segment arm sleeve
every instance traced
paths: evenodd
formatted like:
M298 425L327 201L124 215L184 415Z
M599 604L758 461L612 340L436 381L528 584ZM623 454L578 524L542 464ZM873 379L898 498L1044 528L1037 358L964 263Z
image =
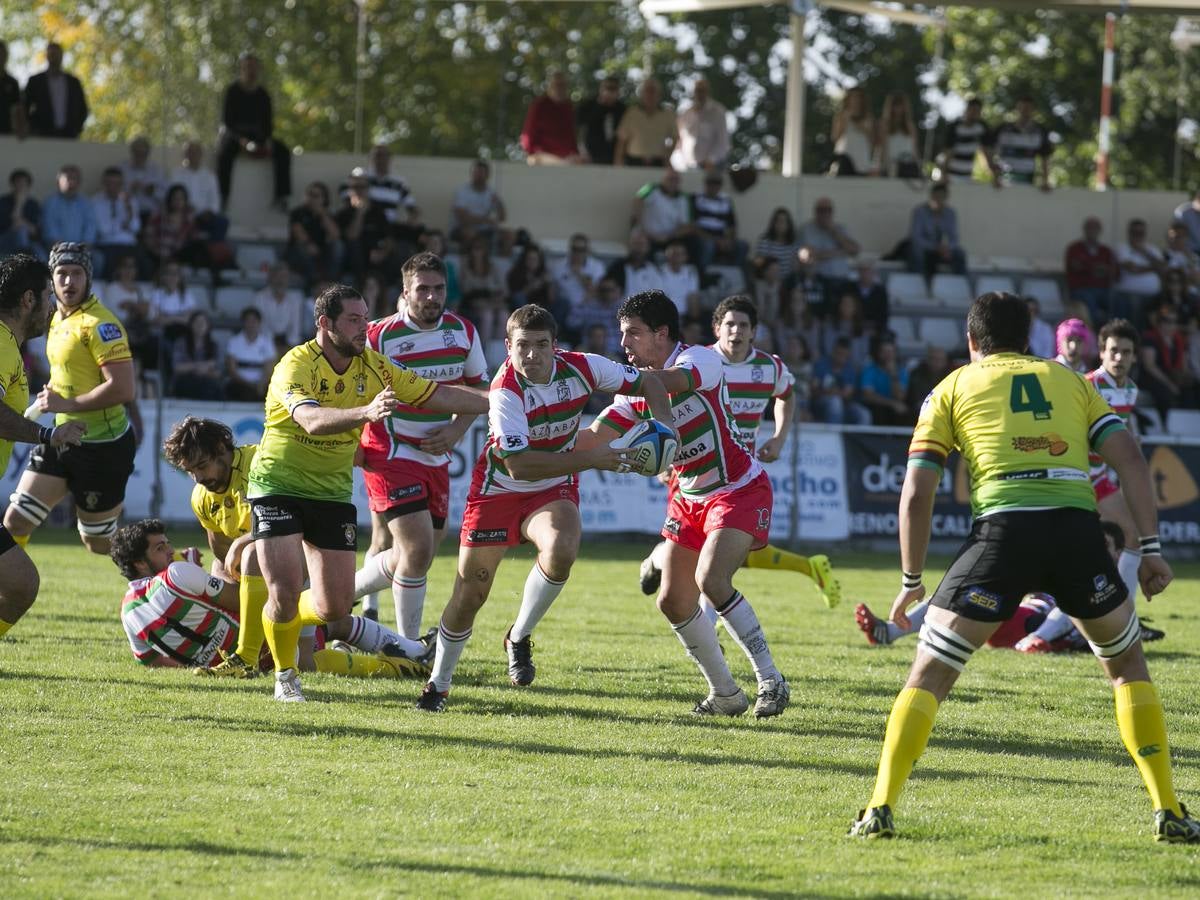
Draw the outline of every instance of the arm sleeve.
M792 394L795 382L795 377L779 357L773 355L772 360L775 370L775 382L772 397L776 399L785 399Z
M494 386L489 393L489 430L495 441L497 455L502 458L529 449L529 435L528 420L522 398L505 386Z
M92 325L86 343L90 353L97 366L103 366L107 364L131 360L132 357L125 329L115 317L98 320Z
M129 642L130 648L137 662L143 665L148 665L158 654L154 647L137 632L128 618L122 615L122 624Z
M403 403L413 406L420 406L427 402L437 389L439 384L422 377L412 370L398 366L385 359L386 367L390 370L389 376L385 383L391 386L397 398Z
M463 371L463 383L470 386L479 386L487 383L489 379L486 361L478 334L472 329L471 338L471 343Z
M310 374L300 362L297 357L289 355L279 362L273 371L269 390L280 404L285 407L290 415L301 405L320 405Z
M1098 450L1104 442L1113 434L1119 431L1126 430L1125 424L1090 382L1086 387L1086 402L1088 427L1088 442L1091 449Z
M192 599L211 600L221 594L225 584L223 580L210 574L200 566L194 563L179 560L170 564L164 574L164 582L170 590L178 595Z
M636 367L622 364L597 354L585 353L584 356L591 371L593 383L597 390L619 394L639 394L641 389L642 375Z
M930 468L941 471L953 447L952 410L955 382L952 376L942 381L928 396L923 403L910 445L908 457L908 466Z
M690 348L678 357L674 367L687 371L692 382L692 390L705 390L717 387L723 379L723 365L718 355L713 351L703 348Z
M649 417L648 410L645 416L639 414L628 396L618 395L606 409L601 412L597 418L603 424L623 433L627 431L640 419Z

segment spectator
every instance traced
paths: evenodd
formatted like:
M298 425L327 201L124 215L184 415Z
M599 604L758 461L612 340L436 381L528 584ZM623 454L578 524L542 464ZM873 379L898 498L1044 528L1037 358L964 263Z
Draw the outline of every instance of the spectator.
M1178 269L1168 269L1162 278L1163 284L1162 292L1154 299L1153 303L1156 309L1164 303L1170 303L1176 308L1178 317L1181 325L1188 322L1192 317L1194 304L1191 296L1188 291L1188 286L1183 272Z
M887 337L876 338L870 360L859 375L860 400L871 412L874 425L900 425L908 423L907 391L908 387L908 370L898 364L895 341Z
M1056 354L1056 341L1055 330L1040 316L1040 303L1035 297L1026 297L1025 299L1031 315L1031 327L1029 337L1029 354L1046 359L1053 359Z
M876 143L877 166L879 173L885 177L918 179L923 176L920 153L917 144L917 130L914 123L910 99L902 92L890 92L885 100Z
M387 145L381 143L372 146L368 159L368 167L365 174L369 187L369 196L373 203L382 208L389 222L396 224L407 222L411 224L419 223L420 213L415 196L406 180L390 173L391 154ZM341 192L343 201L348 199L349 191L345 186Z
M189 317L199 309L195 298L184 283L182 269L178 261L168 260L161 266L155 289L151 293L149 313L151 327L160 336L163 343L168 346L186 333Z
M251 306L244 308L240 316L241 330L229 339L224 351L226 380L224 386L225 398L232 401L259 402L265 399L266 391L277 356L275 345L270 336L262 331L262 315L257 308Z
M348 198L334 219L341 242L345 266L360 283L368 269L379 270L390 283L397 280L403 263L384 209L371 199L369 182L363 169L356 168L350 173ZM330 256L330 246L337 248L337 241L331 241L320 209L328 200L327 189L315 183L306 191L306 205L292 212L294 241L289 250L289 258L304 262L301 252L313 262L307 269L306 286L311 290L312 279L330 277L321 275L321 269L334 273L336 260ZM313 235L326 234L324 244L313 243ZM311 230L299 224L304 221L312 226ZM310 251L308 242L312 242L314 249ZM323 192L324 197L315 195Z
M994 168L986 143L989 130L982 118L982 102L977 98L972 97L967 102L963 117L947 125L943 136L941 152L943 179L972 181L977 156L982 149L990 171Z
M150 218L149 224L143 229L143 245L160 269L167 261L175 260L196 268L208 266L211 262L206 243L198 234L186 189L181 185L172 185L167 192L163 209Z
M1183 225L1187 233L1188 245L1193 252L1200 254L1200 187L1194 191L1190 202L1186 202L1177 207L1174 212L1175 221Z
M660 84L655 78L647 78L641 85L638 92L638 103L628 108L624 113L617 131L617 142L614 154L614 165L621 166L665 167L673 149L679 142L675 112L661 105L662 89Z
M911 216L909 236L909 271L922 273L928 285L939 267L948 267L953 274L965 275L967 266L965 253L960 244L956 211L948 205L948 185L939 182L932 185L928 202L914 208Z
M871 425L871 412L855 399L859 373L851 358L849 339L843 337L835 341L831 354L822 357L813 365L812 388L813 399L812 404L814 418L819 422L842 425Z
M194 212L196 228L210 240L223 241L228 231L229 221L221 212L221 198L215 173L203 166L204 149L200 142L192 140L186 144L183 151L182 165L172 172L171 183L185 186Z
M445 269L447 306L455 309L462 297L459 281L458 268L454 260L448 257L445 235L440 229L429 229L422 234L419 244L420 250L431 253L442 259Z
M938 345L929 344L923 359L914 367L908 377L908 384L906 392L906 421L915 422L926 398L932 391L953 369L947 349Z
M188 318L185 332L173 343L172 360L173 377L172 384L174 396L189 399L213 401L223 400L221 350L212 336L208 314L201 310L195 310Z
M288 199L291 193L291 149L274 138L272 99L260 82L260 62L253 54L244 54L239 59L239 78L226 89L223 102L221 135L218 148L217 169L222 211L226 209L231 188L233 163L238 154L244 152L254 158L271 158L273 166L273 204L280 212L286 212Z
M846 290L839 295L832 319L826 323L821 330L821 347L824 356L831 356L836 343L843 338L849 341L852 362L858 368L862 368L868 361L871 338L867 333L864 324L862 305L856 292L852 290Z
M328 279L340 274L342 253L341 232L338 223L330 213L330 191L323 182L312 182L306 187L304 204L293 209L289 214L289 240L286 251L286 258L291 268L299 274L307 289L317 278ZM352 175L352 179L361 179L361 175ZM356 275L366 273L355 269Z
M1015 121L1007 122L999 126L988 139L988 148L994 161L993 170L994 185L998 188L1005 184L1033 184L1037 182L1043 191L1051 190L1049 175L1049 158L1054 148L1047 130L1034 120L1034 102L1032 96L1024 95L1017 100Z
M814 354L821 351L822 328L807 300L807 294L804 284L798 283L784 294L786 302L781 309L781 319L785 326L783 334L796 334L801 336Z
M137 260L139 278L149 273L149 264L144 251L138 244L140 221L131 198L125 188L122 170L118 167L112 166L105 169L102 178L102 190L93 196L92 203L97 226L96 243L105 259L109 260L108 267L97 272L104 279L112 278L116 256L123 254L133 254Z
M1180 223L1172 223L1167 230L1167 241L1164 253L1167 271L1180 273L1188 294L1194 294L1200 281L1200 258L1188 246L1186 228Z
M779 261L773 257L761 257L756 260L754 271L754 298L761 322L774 322L778 320L781 306L784 285L780 273Z
M568 323L575 332L586 336L599 325L606 329L607 344L603 354L624 361L625 357L620 347L620 333L617 327L617 311L622 300L622 293L620 287L612 277L606 275L600 279L593 295L572 309Z
M796 228L790 211L784 207L778 207L772 212L767 229L759 238L755 246L755 257L760 260L767 258L775 259L779 265L781 279L786 286L790 281L800 247L797 239Z
M558 296L573 310L592 299L599 282L604 277L605 269L602 263L590 254L588 237L580 232L571 236L568 246L568 256L552 264L551 270Z
M487 239L494 249L506 256L512 251L512 233L501 227L506 218L506 211L502 200L489 184L490 166L485 160L477 159L472 164L469 181L456 191L453 201L450 237L465 247L478 235Z
M582 352L591 353L602 356L609 356L612 343L610 339L610 327L604 323L592 323L583 335L579 348ZM605 407L601 406L601 410Z
M1100 242L1102 225L1099 219L1093 216L1083 222L1083 237L1071 243L1066 249L1064 265L1068 295L1071 300L1086 306L1091 324L1095 328L1106 319L1111 303L1111 292L1119 276L1117 257L1110 247Z
M0 256L20 251L25 251L44 259L47 251L41 244L41 227L42 213L41 206L32 193L32 175L25 169L15 169L9 175L10 192L0 197Z
M1161 276L1166 271L1166 261L1161 251L1146 240L1147 226L1143 219L1132 219L1127 226L1128 241L1118 246L1117 255L1120 276L1115 286L1112 313L1114 317L1130 319L1140 324L1145 322L1149 301L1160 293L1162 288Z
M368 271L361 283L360 292L368 306L370 320L377 320L388 317L397 311L397 306L386 292L382 274L374 271Z
M45 246L52 247L57 243L65 241L95 245L97 234L97 225L93 207L89 199L80 194L81 173L79 167L73 164L66 164L59 169L57 180L57 193L50 195L43 204L42 217L42 232ZM103 271L102 254L92 251L93 271Z
M1166 430L1169 410L1174 407L1195 405L1195 379L1188 367L1188 344L1179 327L1178 309L1165 302L1150 313L1151 327L1144 333L1139 356L1141 371L1139 386L1149 391Z
M459 282L463 306L467 315L478 329L481 343L485 346L495 340L503 339L509 310L506 299L505 282L498 267L491 258L490 245L486 238L478 236L470 244L463 266Z
M680 174L673 169L667 167L659 183L649 182L640 188L633 201L632 224L647 235L655 252L664 250L670 241L681 239L687 243L690 258L699 258L696 230L690 219L690 206L687 195L682 192Z
M545 164L575 164L581 161L578 148L575 125L575 110L571 100L566 74L561 71L551 71L548 77L545 93L534 99L527 112L520 137L520 143L530 165Z
M784 336L780 357L792 376L795 400L797 421L812 421L811 405L812 396L813 365L810 346L801 333L789 332Z
M61 45L51 41L45 50L47 69L30 77L24 89L24 117L33 136L78 139L89 114L85 93L79 79L63 70L63 51Z
M125 253L117 257L113 266L113 279L106 285L101 299L104 305L118 314L126 330L138 380L143 381L145 370L157 370L159 366L159 340L151 319L151 292L138 278L138 263L133 254Z
M0 135L15 135L19 138L23 138L26 132L23 107L21 103L21 92L18 81L7 71L8 53L7 43L0 39Z
M699 268L704 271L712 263L721 263L740 267L744 265L748 250L746 243L737 239L737 220L732 198L722 190L723 178L719 171L711 170L705 174L703 193L691 195L690 219L694 224L700 256L697 261Z
M699 317L702 321L707 318L698 308L700 284L697 269L688 263L688 255L685 243L681 240L676 239L667 244L665 255L665 263L661 268L663 290L679 310L681 317L687 316Z
M796 257L800 264L811 269L811 273L824 293L827 304L831 297L838 296L850 277L849 258L857 255L861 247L849 235L845 228L834 221L834 207L830 198L819 198L814 205L814 218L800 229L799 238L800 248Z
M857 267L858 279L853 283L852 290L858 297L862 311L863 320L871 334L881 334L888 329L888 322L890 314L888 295L885 286L879 282L875 265L868 260L861 260Z
M536 304L550 311L557 321L567 321L569 316L556 308L555 286L546 265L544 255L540 247L530 242L522 250L507 276L507 283L511 305L514 309L526 304Z
M620 81L610 74L601 80L596 96L585 101L577 108L578 144L582 148L584 161L599 165L613 165L619 125L626 108L620 97Z
M703 169L709 172L714 172L724 165L731 149L727 125L727 110L723 105L711 98L709 82L700 77L693 84L691 104L680 112L677 122L678 132L678 145L672 158L677 167L685 169Z
M868 103L865 91L860 87L852 87L844 95L840 109L833 118L831 136L834 148L834 157L830 174L841 176L861 176L879 174L873 165L876 125Z
M634 229L630 234L627 256L609 265L606 275L618 285L620 291L626 296L648 290L663 289L664 283L660 269L653 261L650 255L650 240L641 229Z
M300 343L302 338L309 336L310 330L305 328L305 301L300 291L290 287L291 273L286 262L277 262L269 269L267 285L254 296L252 304L262 315L266 333L274 342L280 355Z
M166 186L163 172L160 166L150 161L151 146L147 138L139 136L130 143L130 159L121 165L121 170L125 187L133 203L140 222L144 222L152 215L158 211L163 200Z

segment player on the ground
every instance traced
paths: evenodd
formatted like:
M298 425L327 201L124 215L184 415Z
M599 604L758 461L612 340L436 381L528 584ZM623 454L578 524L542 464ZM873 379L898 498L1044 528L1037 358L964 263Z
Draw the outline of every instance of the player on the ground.
M628 471L629 451L613 449L606 443L583 450L575 447L581 416L590 397L595 391L638 394L666 423L670 410L666 392L656 377L594 354L559 351L555 348L557 325L551 313L533 303L516 309L506 323L508 357L491 382L488 441L476 464L461 528L458 570L452 595L440 620L433 673L415 706L434 713L444 708L451 681L478 612L487 599L499 565L510 547L527 540L537 549L537 558L526 580L519 613L504 637L510 681L519 687L531 684L535 676L531 634L562 590L578 554L581 537L577 474L587 469Z
M23 416L28 402L28 381L20 349L23 341L46 333L50 315L50 271L44 263L27 254L14 254L0 260L0 411L0 473L7 468L15 441L43 444L56 448L78 443L86 430L85 423L74 421L52 427L41 426ZM39 574L31 559L4 526L0 524L0 639L6 634L35 602L40 584Z
M268 600L263 613L266 638L276 663L275 699L287 702L304 701L297 672L292 666L301 627L345 618L352 607L357 536L357 513L351 500L353 463L363 423L388 418L401 402L435 411L477 413L487 408L484 394L463 387L440 385L398 368L380 354L366 348L368 303L348 285L332 285L315 298L316 338L288 351L275 367L267 396L264 435L250 468L247 491L258 563L267 584ZM312 583L309 596L300 597L306 571Z
M239 638L239 601L234 585L191 561L177 559L162 520L146 519L121 527L112 540L111 558L130 583L122 603L121 618L135 658L143 665L158 667L206 667L230 656ZM422 677L429 669L403 656L393 657L384 653L391 632L363 630L361 617L348 617L325 627L325 641L343 640L364 653L349 653L326 647L300 654L296 664L305 669L344 675L403 677Z
M378 614L374 592L391 585L398 630L410 638L420 637L428 570L444 535L449 506L449 452L462 438L476 417L468 414L450 415L401 404L387 421L366 424L361 438L363 471L373 520L371 548L356 579L355 593L369 592L364 601L364 615ZM408 259L402 269L403 291L397 313L368 326L368 347L429 380L444 384L487 385L486 364L476 327L464 317L446 310L446 264L434 253L422 252Z
M28 465L12 497L3 522L17 542L24 545L54 507L70 492L77 507L78 530L84 545L93 553L106 554L122 510L127 481L133 470L136 439L124 406L135 399L136 388L132 358L125 330L115 315L92 294L91 258L85 244L60 242L50 252L50 268L58 304L46 336L51 381L35 398L37 412L54 412L56 426L77 420L87 426L80 445L63 447L41 442L31 453Z
M1173 580L1157 534L1157 516L1147 463L1118 416L1082 377L1057 363L1025 355L1031 321L1027 305L1013 294L987 293L975 300L967 317L967 334L972 363L947 376L927 397L914 432L900 504L901 589L892 605L890 619L904 628L907 608L925 597L922 575L929 543L933 504L947 454L957 448L970 470L973 530L935 592L920 635L916 660L889 717L874 793L851 827L851 835L888 838L894 834L893 809L904 784L925 747L938 708L975 650L1012 616L1025 593L1047 589L1087 639L1113 685L1119 732L1149 791L1153 805L1155 840L1200 843L1200 823L1188 816L1174 794L1165 720L1143 653L1137 616L1105 543L1087 471L1087 451L1094 448L1119 474L1141 541L1140 583L1148 598L1159 594Z
M753 346L753 339L758 323L758 313L754 302L746 295L733 295L722 300L714 311L712 320L716 343L711 346L721 357L732 410L744 444L754 455L760 426L768 406L773 404L774 434L757 449L756 457L765 463L779 459L792 425L795 409L794 379L781 358ZM820 591L827 606L833 609L840 600L840 586L834 576L828 556L822 554L809 557L768 545L748 553L744 567L796 571L811 578ZM661 541L640 566L640 580L643 593L652 594L658 589L666 553L666 541ZM667 488L673 492L676 488L673 481Z
M781 714L791 698L788 683L775 665L762 628L748 600L732 586L732 577L751 551L767 544L772 508L772 491L766 473L742 442L729 405L721 358L710 348L681 345L678 310L662 291L651 290L629 296L618 310L623 346L631 363L655 371L670 395L674 424L681 438L673 469L679 488L671 494L662 533L668 543L658 606L708 682L709 694L693 708L696 714L736 716L746 711L750 702L734 680L721 651L713 625L698 607L701 594L712 603L732 636L751 662L758 685L755 716L766 717ZM591 425L593 433L607 441L651 414L643 400L620 395Z

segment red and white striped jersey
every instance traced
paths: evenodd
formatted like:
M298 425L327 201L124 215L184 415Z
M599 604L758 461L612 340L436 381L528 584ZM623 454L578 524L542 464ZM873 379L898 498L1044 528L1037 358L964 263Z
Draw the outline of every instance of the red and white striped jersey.
M1138 388L1131 378L1127 377L1124 386L1118 386L1112 377L1101 367L1086 374L1085 378L1092 384L1100 395L1123 421L1130 432L1136 435L1136 417L1132 414L1138 398ZM1089 467L1091 478L1095 480L1109 472L1109 468L1098 453L1089 452ZM1115 482L1115 472L1113 476Z
M753 347L742 362L731 361L715 344L710 347L721 358L732 411L744 444L753 453L755 449L759 428L769 404L773 399L789 397L793 389L794 377L779 357Z
M452 312L444 312L437 326L423 330L414 324L405 310L368 325L368 346L402 367L412 370L424 378L440 383L479 386L487 383L486 363L476 328L470 321ZM420 442L433 430L450 422L452 414L432 411L402 404L388 420L377 423L367 423L362 432L361 444L369 456L406 459L432 466L448 464L449 454L428 454L419 449Z
M662 368L682 368L689 372L691 387L687 390L670 396L675 426L682 441L673 468L683 495L694 500L745 485L763 470L743 442L730 405L721 356L711 348L678 344ZM648 405L643 398L621 395L600 415L603 422L623 433L639 420L651 417Z
M554 477L531 482L512 479L502 462L504 458L524 451L565 452L573 448L585 406L593 392L623 393L640 390L642 377L637 369L596 354L555 351L553 372L547 384L535 384L522 377L507 359L491 382L488 440L476 464L470 494L474 496L506 492L531 493L574 481L574 475Z
M238 623L236 615L216 605L214 599L224 589L225 583L196 564L188 562L174 562L157 575L132 581L122 602L121 617L133 654L140 663L148 665L158 656L168 657L184 665L206 666L217 657L218 650L231 651L237 641Z

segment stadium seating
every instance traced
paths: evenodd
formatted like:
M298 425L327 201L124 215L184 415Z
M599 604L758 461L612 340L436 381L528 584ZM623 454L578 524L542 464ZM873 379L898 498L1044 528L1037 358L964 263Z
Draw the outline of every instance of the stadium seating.
M933 279L931 289L932 296L948 309L965 311L969 308L974 297L969 280L965 276L952 274L936 274Z
M269 269L279 258L279 254L275 245L256 243L237 243L236 262L244 279L250 283L265 284L267 279Z
M1039 277L1024 278L1020 286L1022 294L1038 299L1041 309L1042 315L1048 318L1059 317L1063 314L1064 310L1058 283L1055 279Z
M1016 291L1014 280L1006 275L981 275L976 278L975 285L976 296L991 292L1004 292L1011 293Z
M937 304L931 296L924 279L920 274L905 272L895 272L888 276L886 286L891 307L897 309L917 309Z
M220 322L232 323L237 322L243 309L252 303L256 291L254 287L243 285L229 285L216 289L214 309L216 319Z
M931 317L922 320L920 326L920 336L923 343L927 345L931 344L940 346L952 353L966 344L964 320L955 318Z

